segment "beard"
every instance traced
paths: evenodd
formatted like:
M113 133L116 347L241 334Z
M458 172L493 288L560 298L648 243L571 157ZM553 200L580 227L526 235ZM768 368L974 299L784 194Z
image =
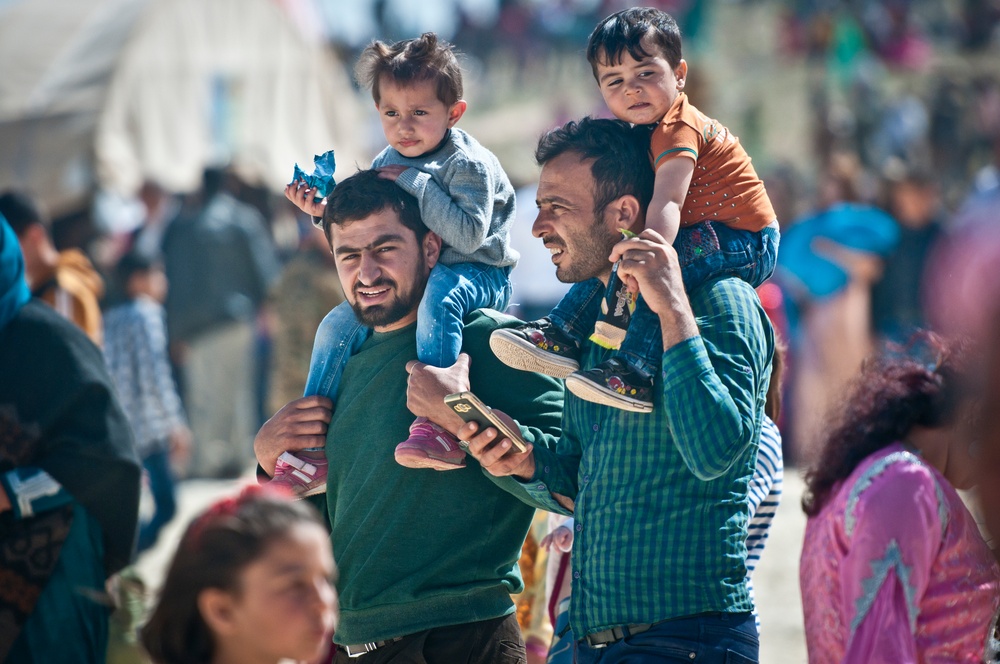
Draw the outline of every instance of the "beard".
M583 233L573 233L573 239L569 244L561 238L555 243L566 252L572 255L572 260L556 266L556 278L563 283L577 283L601 276L611 271L611 263L607 260L613 247L621 239L619 233L607 234L600 217L595 217L593 225Z
M364 288L371 288L388 287L394 289L395 294L392 300L387 303L364 307L360 303L355 291L355 302L351 306L359 322L364 326L370 328L381 327L394 324L411 313L419 306L427 281L424 259L422 255L410 283L410 288L406 290L400 289L398 283L390 279L380 279Z

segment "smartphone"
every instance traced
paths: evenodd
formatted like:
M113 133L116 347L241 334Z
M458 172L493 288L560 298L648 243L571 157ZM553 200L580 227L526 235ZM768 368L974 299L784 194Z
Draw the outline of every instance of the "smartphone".
M518 430L510 427L492 412L491 408L486 405L471 392L466 391L460 393L450 394L444 397L444 401L464 422L474 422L479 426L478 433L489 427L497 429L501 437L510 439L514 447L520 452L525 452L527 448Z

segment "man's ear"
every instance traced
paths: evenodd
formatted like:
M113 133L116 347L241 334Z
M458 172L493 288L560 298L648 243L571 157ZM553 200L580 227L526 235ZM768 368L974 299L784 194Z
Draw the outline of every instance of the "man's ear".
M428 268L433 268L437 263L440 257L442 242L441 237L432 231L429 231L424 237L421 248Z
M454 126L464 114L467 108L467 102L464 100L458 100L450 107L448 114L448 129Z
M199 611L203 619L213 633L224 635L231 634L235 626L234 615L234 601L231 594L219 588L205 588L197 595L197 603Z
M620 229L628 230L637 234L643 230L644 226L643 210L637 198L632 195L624 195L613 201L605 208L604 220L611 231L616 232Z

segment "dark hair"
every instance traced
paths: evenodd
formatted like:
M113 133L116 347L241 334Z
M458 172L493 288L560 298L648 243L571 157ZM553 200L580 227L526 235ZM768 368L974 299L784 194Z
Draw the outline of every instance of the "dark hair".
M387 76L399 85L430 80L436 83L436 93L439 100L449 107L463 97L462 74L452 45L438 39L434 33L428 31L418 38L400 41L390 44L375 39L363 50L355 67L355 77L360 86L370 88L375 102L379 104L381 99L379 85L383 76Z
M802 500L803 510L810 516L817 514L828 500L836 484L850 475L860 462L872 453L904 438L914 426L936 428L952 423L962 403L972 395L966 383L968 363L971 356L969 343L959 340L948 342L931 332L917 332L905 349L893 349L867 360L852 385L843 408L830 429L817 462L805 475L806 491ZM920 356L929 356L929 361L917 356L916 348L921 348Z
M189 525L182 538L167 572L158 600L148 621L140 630L141 643L156 664L186 664L192 662L210 662L216 649L213 636L198 607L199 594L210 587L238 593L240 572L261 556L270 544L280 539L297 523L312 523L323 526L318 514L307 502L297 501L274 489L254 485L246 488L239 495L221 500L206 510Z
M625 195L635 195L644 211L652 196L654 179L654 172L649 163L649 145L650 127L633 126L621 120L599 119L586 117L578 121L571 121L558 128L549 131L540 138L535 151L535 161L541 166L567 152L577 153L584 159L592 159L591 173L595 182L595 214L600 214L608 204Z
M18 237L20 237L28 227L34 224L43 224L44 216L34 199L26 193L14 190L9 190L0 195L0 212L7 220Z
M152 257L142 252L136 250L132 250L121 258L115 267L115 275L117 283L123 292L127 289L128 283L132 276L138 273L148 273L159 266L159 261Z
M680 32L677 22L670 14L654 8L646 7L636 7L620 11L607 17L596 26L589 38L586 55L596 79L598 64L619 65L625 51L637 61L657 54L647 52L642 45L642 39L648 36L650 44L656 47L672 68L678 67L682 59L682 44Z
M414 232L418 241L422 241L429 230L422 220L417 199L389 180L380 177L375 169L359 171L336 185L331 194L328 195L322 222L328 242L331 242L331 225L342 225L363 219L386 208L390 208L396 212L402 224Z

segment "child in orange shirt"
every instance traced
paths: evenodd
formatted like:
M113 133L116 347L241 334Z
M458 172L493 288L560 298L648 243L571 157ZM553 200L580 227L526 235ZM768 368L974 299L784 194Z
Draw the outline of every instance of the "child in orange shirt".
M586 53L606 104L617 118L635 124L652 125L651 160L655 173L654 190L646 211L645 225L675 244L687 290L722 276L738 276L756 287L769 277L774 268L779 240L778 223L763 185L738 139L724 126L695 109L683 92L688 68L681 56L681 37L676 21L667 13L651 8L631 8L609 16L593 30ZM579 349L599 315L604 288L597 279L575 285L547 318L518 327L495 331L490 345L501 360L513 367L567 378L566 388L581 398L634 412L651 412L653 377L661 367L662 340L657 316L639 299L618 354L588 371L579 373Z

